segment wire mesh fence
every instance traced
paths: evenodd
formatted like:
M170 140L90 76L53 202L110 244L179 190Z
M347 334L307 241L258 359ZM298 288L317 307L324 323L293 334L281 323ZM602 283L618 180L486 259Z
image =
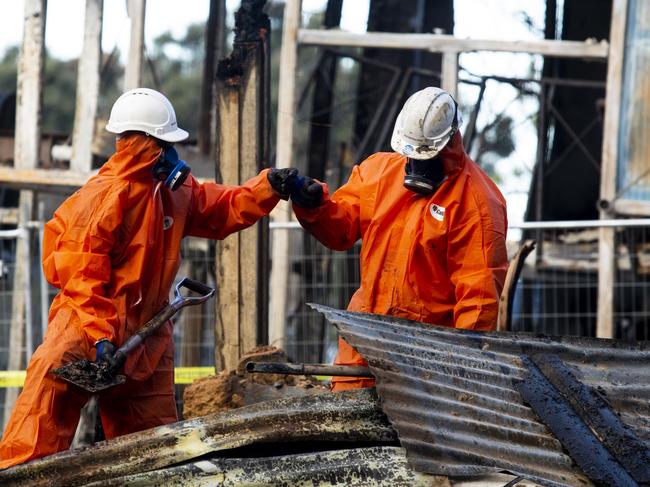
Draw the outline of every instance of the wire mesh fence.
M4 421L6 409L5 404L12 404L17 392L15 385L22 382L23 371L33 352L42 340L47 323L46 315L41 314L41 301L49 302L51 297L48 287L42 285L39 262L40 248L40 234L37 226L6 230L0 230L0 370L14 370L18 371L0 381L0 421Z
M177 367L191 368L186 374L190 374L199 367L209 367L214 366L214 346L215 310L212 300L200 306L190 306L182 309L174 321L175 363ZM215 259L216 251L214 242L205 239L193 238L187 238L183 241L181 252L183 260L177 276L177 280L187 277L200 281L211 287L215 287ZM192 380L177 380L175 393L178 413L182 417L183 401L183 391Z
M535 227L534 223L511 227L508 234L509 258L513 256L524 240L533 239L537 244L535 251L527 258L516 287L513 306L512 331L527 331L552 335L596 336L598 289L599 221L555 224L550 222ZM336 353L337 339L335 330L323 323L320 315L309 308L306 303L316 302L339 308L345 308L350 298L359 285L359 243L349 252L336 252L326 249L296 225L296 228L273 230L292 232L291 249L292 276L289 280L288 296L291 300L288 316L285 347L292 358L301 362L330 361ZM621 339L646 340L650 337L650 227L650 219L640 226L638 221L628 224L623 222L615 228L615 280L611 283L615 337Z
M327 249L314 238L300 228L276 229L272 231L290 231L292 236L289 240L290 270L287 293L288 307L285 342L285 348L288 355L293 361L318 363L331 362L336 352L337 336L335 328L328 324L321 315L310 308L307 303L317 303L344 309L359 285L360 279L359 257L360 245L359 241L350 251L337 252Z
M556 335L595 336L598 303L599 243L599 227L597 222L577 222L564 228L535 228L531 225L523 230L524 237L535 239L538 248L528 258L518 283L513 308L513 329ZM650 229L645 222L631 221L615 227L614 280L610 284L610 290L613 295L613 328L616 339L647 340L650 336L650 306L647 301L650 296Z
M19 233L15 231L6 231L1 233L0 244L0 338L0 368L7 371L9 363L10 338L10 332L12 320L12 303L18 293L22 296L23 290L17 290L14 293L13 279L16 268L15 261L17 242L19 237ZM3 421L5 410L5 399L8 388L3 386L0 390L0 421Z
M531 223L509 229L508 246L512 256L523 240L534 239L537 243L536 250L527 258L517 286L513 306L512 329L556 335L595 336L598 306L599 238L599 221L557 225L547 223L538 227ZM359 242L349 251L340 252L328 250L297 225L290 228L272 228L271 237L278 231L290 232L290 257L285 347L290 359L299 362L330 362L337 352L337 331L307 305L312 302L344 309L360 283ZM49 304L58 290L44 282L40 266L40 224L34 224L26 231L0 231L0 420L5 417L5 401L8 391L16 392L24 376L25 362L42 339ZM650 340L650 220L615 226L615 279L609 286L613 297L613 322L616 338ZM183 309L175 318L174 335L176 364L185 375L214 366L214 306L205 305ZM215 243L207 240L190 238L184 241L182 249L183 262L177 278L190 277L215 286ZM21 357L20 366L10 366L11 343L23 343L17 353ZM18 262L20 238L27 239L29 256ZM28 270L28 285L16 286L17 269ZM177 406L182 411L182 392L188 381L183 379L177 385ZM24 337L17 342L11 339L12 323L15 330L24 327ZM16 306L23 302L30 303L30 313L15 313ZM12 372L3 377L1 371Z

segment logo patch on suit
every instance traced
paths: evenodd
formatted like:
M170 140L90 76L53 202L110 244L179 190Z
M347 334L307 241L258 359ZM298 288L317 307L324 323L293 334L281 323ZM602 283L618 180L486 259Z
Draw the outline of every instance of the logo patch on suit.
M170 228L173 224L174 220L173 221L173 217L169 216L164 216L163 223L163 229L166 230Z
M445 208L435 204L431 204L430 208L430 212L434 219L435 219L442 222L444 219L445 212Z

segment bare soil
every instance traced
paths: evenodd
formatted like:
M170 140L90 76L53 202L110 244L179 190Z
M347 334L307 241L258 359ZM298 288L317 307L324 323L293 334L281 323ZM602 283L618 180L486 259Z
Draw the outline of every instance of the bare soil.
M183 396L184 409L183 414L185 419L217 413L268 400L299 396L327 392L328 388L322 383L311 377L277 374L246 373L245 368L246 363L250 361L269 362L289 362L286 353L277 347L267 346L261 346L253 349L243 356L236 370L223 371L217 375L205 377L197 380L185 389Z

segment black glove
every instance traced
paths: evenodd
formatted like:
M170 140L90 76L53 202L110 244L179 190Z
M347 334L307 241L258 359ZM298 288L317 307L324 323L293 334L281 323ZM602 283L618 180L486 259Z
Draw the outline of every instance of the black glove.
M96 362L108 362L112 364L116 348L114 344L110 340L106 339L102 339L95 344L96 352Z
M274 190L279 194L282 199L287 200L294 189L298 181L298 170L294 168L284 168L280 169L272 168L267 175L267 179Z
M290 195L293 203L298 207L311 209L319 207L322 203L323 195L323 187L320 183L309 177L302 176L298 177L298 181Z

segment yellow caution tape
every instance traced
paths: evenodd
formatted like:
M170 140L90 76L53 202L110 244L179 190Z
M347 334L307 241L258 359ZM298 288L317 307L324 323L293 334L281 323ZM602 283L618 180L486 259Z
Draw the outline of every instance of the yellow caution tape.
M177 367L174 371L175 384L190 384L195 380L199 378L215 374L215 367ZM10 370L6 371L0 371L0 388L19 387L23 386L26 374L26 371L22 370Z
M190 384L196 379L215 374L215 367L176 367L174 370L174 379L176 384Z
M15 387L21 387L23 386L26 374L26 371L22 370L10 370L8 371L0 371L0 388Z

